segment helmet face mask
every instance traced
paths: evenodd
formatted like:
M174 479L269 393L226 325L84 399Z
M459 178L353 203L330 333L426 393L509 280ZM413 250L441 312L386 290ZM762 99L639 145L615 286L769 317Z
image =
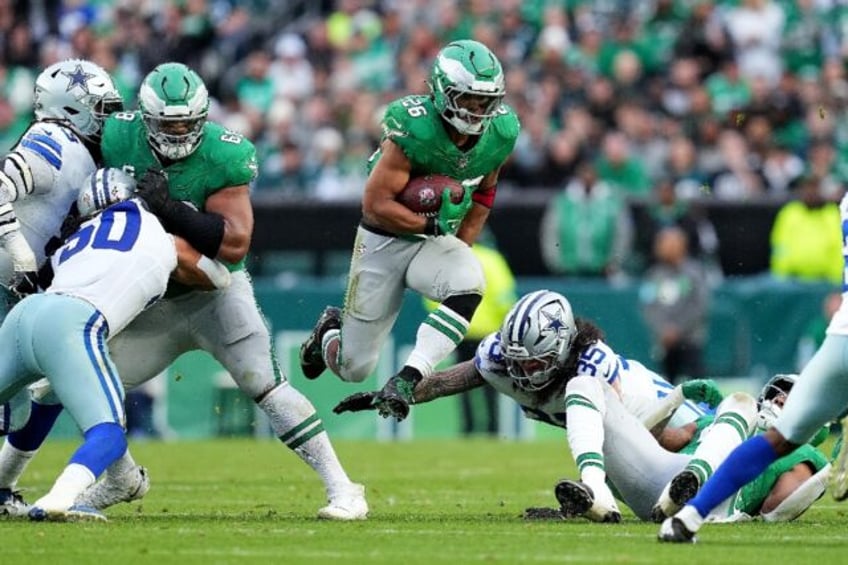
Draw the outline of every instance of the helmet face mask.
M52 64L39 74L35 82L34 101L34 111L37 120L54 121L65 124L86 141L96 143L100 141L104 119L112 112L123 110L123 101L112 79L104 69L89 61L78 59L72 59Z
M481 43L470 40L463 40L450 43L439 52L434 63L429 84L434 104L442 117L462 135L481 135L500 107L505 93L504 75L500 63L492 52Z
M773 377L763 386L757 399L758 408L757 421L757 426L759 430L764 431L773 426L775 421L779 416L786 400L797 379L797 375L791 374L778 374Z
M208 112L209 103L208 92L201 78L193 71L184 65L177 63L165 63L157 67L143 80L139 95L139 105L147 132L148 141L153 149L161 155L172 160L184 159L193 153L201 143Z
M78 195L77 206L81 219L88 219L111 205L131 198L135 191L136 183L133 177L120 169L114 168L102 168L96 170L86 178Z
M513 307L507 315L501 329L500 335L502 352L511 378L518 388L527 392L535 392L543 390L554 382L557 370L564 365L570 353L577 331L571 307L566 298L558 293L542 290L523 296Z

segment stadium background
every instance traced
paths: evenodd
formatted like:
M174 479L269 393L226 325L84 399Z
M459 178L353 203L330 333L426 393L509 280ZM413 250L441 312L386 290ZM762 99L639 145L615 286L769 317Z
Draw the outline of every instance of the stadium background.
M376 377L357 388L327 379L306 383L298 373L293 351L325 303L340 303L346 259L358 213L365 160L378 142L380 107L407 92L423 92L432 57L447 40L471 36L494 48L507 72L508 102L518 110L524 129L512 159L504 171L491 225L524 290L545 286L566 292L578 312L601 323L617 351L649 362L651 345L637 308L638 268L620 279L568 280L547 271L539 255L538 224L546 202L563 188L581 164L592 163L630 200L633 209L650 204L655 183L671 179L683 205L705 210L720 237L716 260L725 277L714 287L706 365L729 386L755 387L772 372L795 370L795 343L809 320L816 316L829 285L780 282L768 277L768 232L778 207L793 197L794 181L806 172L819 175L830 199L840 198L848 170L848 123L844 110L848 95L844 61L848 48L848 11L842 2L823 0L661 0L649 1L607 0L329 1L150 0L146 1L0 1L0 149L8 150L31 120L32 80L43 66L70 56L90 58L114 74L131 109L139 81L153 66L168 59L186 62L205 78L216 101L209 117L254 140L260 155L260 173L254 188L257 222L252 261L260 303L270 318L287 374L317 405L332 434L344 437L443 437L457 434L457 407L450 401L416 409L412 422L397 427L366 414L337 420L328 410L343 395L375 384ZM245 430L252 413L244 399L222 385L215 365L202 355L191 355L177 363L167 374L166 424L176 437L197 437ZM415 297L410 298L378 372L384 379L393 373L423 312ZM545 432L511 417L503 418L503 435L528 436ZM623 138L626 166L620 175L611 168L607 148ZM67 421L58 433L73 433Z

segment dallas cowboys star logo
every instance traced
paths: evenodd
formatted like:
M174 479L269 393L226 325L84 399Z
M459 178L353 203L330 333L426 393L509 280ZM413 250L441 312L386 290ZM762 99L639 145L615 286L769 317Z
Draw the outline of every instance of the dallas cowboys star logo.
M544 317L547 323L542 327L542 333L548 333L553 332L559 334L565 330L566 326L562 318L562 311L558 309L553 313L542 310L541 313Z
M89 93L88 80L95 77L96 75L92 73L86 73L83 69L81 64L77 64L75 68L72 72L62 72L61 74L69 78L69 83L65 91L69 91L78 86L87 94Z

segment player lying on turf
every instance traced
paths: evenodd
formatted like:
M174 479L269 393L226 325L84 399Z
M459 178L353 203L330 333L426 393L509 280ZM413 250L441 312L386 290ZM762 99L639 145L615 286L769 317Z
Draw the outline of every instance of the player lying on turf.
M710 520L723 522L748 520L759 516L765 521L791 521L803 514L827 489L831 468L827 457L816 448L829 436L829 426L823 426L811 441L773 463L756 479L735 493L727 509L729 515L721 516L713 512ZM777 374L765 384L758 397L758 414L756 434L762 434L774 423L781 411L797 379L797 374Z
M29 397L14 396L23 388L44 376L83 433L85 440L48 493L35 502L29 512L30 519L106 518L93 508L75 505L76 498L111 464L123 455L128 446L124 433L124 391L107 347L107 341L118 333L144 309L164 294L170 275L177 269L178 249L185 264L195 264L202 272L209 288L228 286L230 278L227 269L220 263L202 259L199 253L165 231L159 221L138 198L130 199L135 189L135 181L120 169L98 169L86 182L77 199L77 206L83 223L51 257L54 279L44 293L29 295L9 312L0 330L0 404L15 399L29 407Z
M508 314L499 332L493 333L481 342L474 360L461 363L424 379L414 388L413 401L419 403L468 390L488 382L501 393L515 399L528 417L567 429L567 439L581 476L581 481L564 480L557 485L556 494L567 515L583 515L595 521L620 521L621 514L606 480L610 480L628 506L642 519L650 519L654 506L660 501L670 509L674 501L666 501L670 481L683 470L703 481L733 447L743 441L756 422L756 402L751 396L737 392L722 401L716 388L701 380L674 388L636 361L619 357L603 340L601 331L587 320L574 320L570 304L564 296L544 289L522 297ZM705 412L688 403L683 410L667 404L680 404L685 394L698 401L708 400L717 407L714 423L703 433L695 454L675 453L663 448L645 426L661 415L673 414L674 426L694 421ZM376 393L358 393L342 401L334 410L338 412L374 409ZM678 438L673 434L660 434L662 442L674 443ZM673 390L670 400L658 400Z

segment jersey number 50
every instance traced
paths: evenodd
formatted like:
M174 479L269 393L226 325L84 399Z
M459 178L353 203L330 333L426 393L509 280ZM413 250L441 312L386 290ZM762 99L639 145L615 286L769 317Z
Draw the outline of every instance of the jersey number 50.
M59 265L89 246L93 249L107 249L124 252L132 248L139 236L141 221L140 214L135 204L130 203L130 205L110 208L101 213L99 224L90 224L85 226L70 237L62 248L59 260ZM123 231L111 238L113 230L116 226Z

